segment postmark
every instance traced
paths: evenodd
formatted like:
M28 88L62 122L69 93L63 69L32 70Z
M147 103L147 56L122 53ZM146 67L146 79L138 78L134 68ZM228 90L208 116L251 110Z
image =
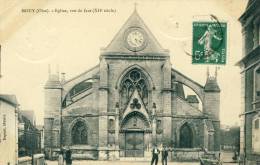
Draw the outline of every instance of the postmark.
M196 21L198 22L193 22L193 32L192 53L192 64L226 64L227 44L226 45L227 37L227 23L223 22L204 22Z

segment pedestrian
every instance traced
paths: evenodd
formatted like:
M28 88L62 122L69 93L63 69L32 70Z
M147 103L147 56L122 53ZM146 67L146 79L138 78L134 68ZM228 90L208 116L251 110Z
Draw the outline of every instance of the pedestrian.
M65 158L66 162L66 165L72 165L72 159L71 155L72 157L72 153L69 147L68 150L67 149L65 156L66 154Z
M162 151L162 165L167 165L168 152L168 148L164 145Z
M155 165L159 164L158 163L158 156L160 152L159 149L158 149L156 144L155 144L152 151L152 158L151 165L153 165L154 161L155 163Z
M64 165L63 151L62 150L59 152L58 161L58 165Z

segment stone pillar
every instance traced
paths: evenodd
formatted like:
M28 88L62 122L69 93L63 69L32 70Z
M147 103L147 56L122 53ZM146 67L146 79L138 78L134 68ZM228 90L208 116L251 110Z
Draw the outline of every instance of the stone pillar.
M253 35L253 25L254 24L251 23L247 24L247 25L243 27L242 32L243 41L242 44L243 52L243 56L245 56L252 50L254 46Z
M242 115L240 117L241 124L240 127L240 157L243 158L244 158L245 154L245 115ZM241 114L243 114L245 111L245 87L246 89L245 84L246 81L245 76L245 72L242 72L241 75ZM244 68L244 66L241 66L241 70L245 69Z
M153 103L152 112L152 143L155 144L157 143L156 134L156 105L157 104Z
M59 74L52 74L49 70L49 77L44 87L44 96L45 94L44 103L44 127L45 125L44 132L44 146L45 152L49 153L48 159L54 159L53 154L54 156L53 151L56 150L56 151L60 148L60 144L61 120L61 108L62 102L61 104L62 96L62 89L63 91L59 78Z
M167 59L163 67L163 88L162 92L163 96L163 118L162 118L163 140L162 142L167 144L168 145L169 145L171 137L172 132L171 129L172 124L171 123L171 117L172 112L171 104L172 106L171 101L172 92L171 85L172 85L171 78L171 64L169 60L170 59Z
M117 101L115 111L115 158L118 159L119 159L119 151L120 153L119 146L119 128L120 130L119 125L119 104Z
M260 28L259 25L260 27L259 22L260 18L258 15L258 17L254 19L253 24L253 35L254 47L252 48L255 48L259 46L259 34L260 36L259 32L260 34L259 29Z
M107 160L108 158L108 108L108 66L104 58L100 60L100 75L99 94L99 149L98 147L99 153L99 160Z
M174 115L178 114L177 113L177 91L176 90L177 86L177 82L173 82L172 85L172 92L171 105L172 109L171 113Z

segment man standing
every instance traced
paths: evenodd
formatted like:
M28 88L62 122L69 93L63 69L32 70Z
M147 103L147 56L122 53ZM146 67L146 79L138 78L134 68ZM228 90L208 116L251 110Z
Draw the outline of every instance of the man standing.
M58 161L58 165L64 165L64 161L63 152L62 150L60 151L59 152Z
M72 160L71 153L72 155L70 148L68 148L68 151L67 149L65 156L66 154L65 158L66 162L66 165L72 165Z
M155 163L155 165L159 164L158 163L158 156L160 152L158 148L157 149L157 145L154 145L154 147L152 151L152 158L151 165L153 165L154 161Z
M168 151L168 150L164 144L162 151L162 165L167 165Z

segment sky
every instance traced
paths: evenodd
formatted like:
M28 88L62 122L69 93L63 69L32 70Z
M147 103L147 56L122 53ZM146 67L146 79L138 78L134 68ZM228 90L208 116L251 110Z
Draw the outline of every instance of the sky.
M66 72L66 80L74 77L98 64L99 62L100 49L107 46L133 11L135 2L137 3L137 11L156 38L163 47L170 50L172 67L201 84L204 85L206 80L206 71L208 66L211 75L214 75L216 65L195 65L191 64L191 57L184 52L191 52L192 42L192 21L210 20L209 14L213 14L221 21L226 21L228 25L227 64L218 66L218 76L217 78L221 91L220 119L222 124L233 125L239 123L239 115L241 108L240 68L234 65L242 58L241 24L238 21L246 6L247 0L184 0L180 1L176 0L170 1L165 0L141 1L137 1L127 0L123 1L115 0L101 1L65 0L40 0L36 1L30 0L14 0L12 1L0 0L1 5L0 10L0 42L2 46L2 69L1 67L2 76L0 80L0 93L11 94L15 94L20 104L20 109L27 110L34 110L37 124L43 124L44 106L44 92L43 88L48 76L48 66L50 63L52 72ZM43 12L43 9L53 10L90 9L94 8L105 9L112 9L114 12L100 12L96 13L90 12L85 13L81 12L71 13L57 12L49 13ZM40 12L22 12L22 9L39 9Z

